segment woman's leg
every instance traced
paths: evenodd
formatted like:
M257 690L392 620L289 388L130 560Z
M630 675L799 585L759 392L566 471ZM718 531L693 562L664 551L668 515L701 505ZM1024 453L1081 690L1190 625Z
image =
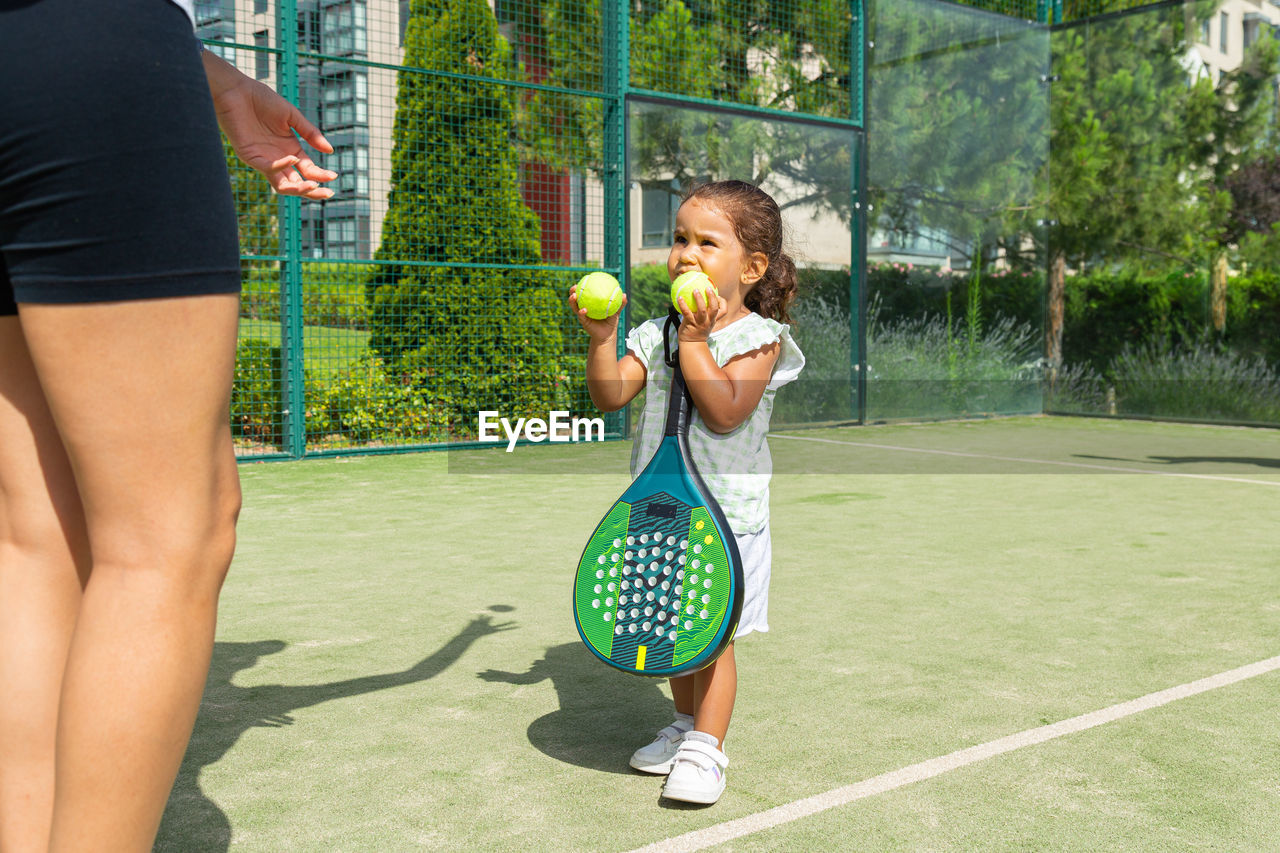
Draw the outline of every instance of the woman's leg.
M217 598L233 552L240 493L227 415L236 345L238 301L234 294L90 304L20 306L20 320L42 388L74 472L85 519L92 560L66 662L58 724L51 850L149 850L193 725L213 645Z
M63 674L89 560L83 515L72 471L34 371L17 316L0 316L0 477L0 851L47 851L54 795L55 735Z

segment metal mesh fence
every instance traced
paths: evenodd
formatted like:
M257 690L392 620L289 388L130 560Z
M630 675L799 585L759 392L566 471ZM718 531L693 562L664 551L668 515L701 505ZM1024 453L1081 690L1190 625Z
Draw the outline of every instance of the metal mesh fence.
M1044 24L1057 24L1074 22L1108 15L1170 4L1166 2L1153 2L1149 0L954 0L957 4L984 10L1026 21L1032 21Z
M1212 2L1144 4L1120 0L967 2L827 0L215 0L197 3L198 33L209 47L298 103L336 147L316 160L339 173L335 197L323 203L280 198L228 151L240 221L244 288L240 356L231 415L241 456L272 457L475 443L482 410L510 417L595 416L583 379L587 339L564 304L568 286L590 269L615 273L629 290L628 326L662 312L672 218L681 192L708 178L739 177L764 185L782 204L802 277L794 330L811 361L804 379L778 396L779 423L1041 411L1047 387L1053 409L1117 412L1114 369L1078 354L1094 323L1119 323L1131 307L1150 331L1122 342L1195 343L1181 328L1211 326L1211 354L1237 353L1265 375L1277 361L1263 315L1273 303L1269 238L1219 229L1195 248L1104 222L1112 200L1175 191L1177 180L1218 171L1179 201L1184 241L1197 239L1193 221L1259 147L1236 127L1256 120L1259 90L1274 91L1274 59L1265 48L1274 24ZM1144 113L1107 102L1112 97L1177 104L1149 116L1173 147L1136 153L1150 133L1116 118ZM1144 160L1168 167L1134 174L1125 195L1110 191L1102 172ZM1117 238L1078 247L1084 216ZM630 420L621 412L603 416L609 435L626 435ZM1127 270L1124 286L1087 277L1104 267ZM1078 405L1062 394L1086 369L1092 369ZM1120 92L1153 69L1166 75L1145 91ZM1233 143L1211 152L1195 141L1231 131ZM1172 115L1214 117L1220 128L1171 122ZM1104 149L1089 175L1071 170ZM1151 283L1177 276L1187 294ZM1250 269L1243 291L1222 283ZM1170 351L1150 357L1165 366L1182 357ZM1160 313L1168 300L1197 307ZM1148 405L1156 416L1190 416Z
M760 177L752 157L766 157L784 185L829 155L839 178L814 173L844 247L831 265L846 304L855 263L851 251L854 149L863 78L854 61L861 40L860 3L683 2L419 0L230 0L197 3L197 32L211 49L296 102L320 127L336 150L315 159L338 172L335 197L322 203L274 197L265 181L228 155L239 211L244 274L240 353L232 417L241 456L286 456L470 443L478 439L478 413L491 410L507 417L595 416L583 380L587 339L565 305L568 286L588 270L605 269L631 285L633 262L643 280L651 187L710 177L712 169L649 158L645 180L627 183L625 97L643 94L688 105L730 104L768 116L810 116L851 129L795 167L805 132L793 132L776 150L739 139L735 176ZM688 138L690 163L717 159L721 138L715 132ZM624 412L605 416L607 433L620 435L628 428ZM843 387L856 358L845 343ZM841 417L857 416L846 400Z
M495 410L513 418L589 408L581 375L586 342L562 301L569 284L587 270L603 267L621 276L620 223L606 223L605 192L619 190L620 156L605 164L600 6L568 2L556 4L296 0L292 2L197 3L197 32L211 49L289 97L318 124L336 150L315 159L339 173L333 198L322 203L276 198L262 179L229 156L239 213L244 271L240 354L232 416L241 455L291 455L475 441L479 411ZM609 430L618 434L623 419L612 415ZM616 201L608 215L620 219Z

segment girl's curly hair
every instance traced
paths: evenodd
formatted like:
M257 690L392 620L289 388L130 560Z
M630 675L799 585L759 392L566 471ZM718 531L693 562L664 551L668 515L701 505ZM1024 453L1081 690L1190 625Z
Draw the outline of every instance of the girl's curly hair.
M783 225L779 207L771 196L752 184L737 179L701 184L685 194L681 204L696 199L718 209L728 217L739 241L748 253L762 252L769 260L765 274L746 296L745 304L753 312L784 323L790 322L788 310L796 295L797 275L793 259L783 251Z

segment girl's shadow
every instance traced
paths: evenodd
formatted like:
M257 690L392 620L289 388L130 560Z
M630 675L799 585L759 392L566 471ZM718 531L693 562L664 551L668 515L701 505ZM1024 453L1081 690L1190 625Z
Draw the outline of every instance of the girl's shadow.
M664 680L631 675L614 670L598 661L581 643L575 642L552 647L524 673L489 670L479 673L479 677L487 681L531 686L549 678L558 693L559 709L534 720L527 729L529 742L547 755L570 764L612 773L632 773L627 761L635 749L651 741L655 732L670 722L674 712L671 699L661 689Z
M196 725L161 823L154 850L187 853L228 850L231 837L231 823L219 806L205 795L198 782L201 769L220 760L246 731L255 727L278 727L292 724L291 712L330 700L345 698L430 679L447 669L479 638L515 627L513 623L494 624L488 614L473 619L463 630L435 652L403 671L366 676L316 685L265 685L241 688L231 682L236 673L253 667L260 658L283 650L287 644L278 640L215 643L207 684ZM494 606L492 610L511 610L505 606Z

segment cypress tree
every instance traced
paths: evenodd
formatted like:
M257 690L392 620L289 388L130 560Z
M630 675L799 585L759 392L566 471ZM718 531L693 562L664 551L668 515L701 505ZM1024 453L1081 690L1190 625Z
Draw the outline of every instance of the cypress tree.
M513 144L518 90L500 81L519 78L512 47L499 35L495 18L484 0L415 0L404 40L404 66L461 76L445 76L406 69L399 74L388 208L368 294L371 306L371 345L392 371L421 384L430 403L448 408L453 436L474 434L477 410L490 409L517 416L544 414L552 407L562 341L558 324L564 309L549 274L533 268L541 262L539 221L520 196L520 160ZM488 265L522 265L525 269Z

